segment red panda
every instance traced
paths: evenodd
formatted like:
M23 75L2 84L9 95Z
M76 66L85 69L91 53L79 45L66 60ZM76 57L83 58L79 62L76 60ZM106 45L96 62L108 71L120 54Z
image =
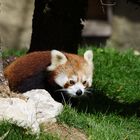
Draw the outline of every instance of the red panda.
M73 54L67 53L63 53L59 51L55 50L51 50L53 51L47 51L35 52L27 54L24 56L18 58L13 62L4 70L4 74L6 78L7 78L9 82L9 86L12 91L17 91L21 93L28 91L32 89L44 89L51 93L53 97L58 95L58 94L62 93L71 97L78 97L83 95L88 92L87 89L92 86L93 70L93 53L91 50L87 50L84 54L84 56L80 56Z

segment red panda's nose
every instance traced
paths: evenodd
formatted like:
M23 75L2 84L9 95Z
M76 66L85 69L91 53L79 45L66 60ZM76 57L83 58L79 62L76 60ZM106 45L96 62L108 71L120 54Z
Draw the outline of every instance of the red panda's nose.
M80 89L76 91L76 95L78 96L82 95L82 89L81 91Z

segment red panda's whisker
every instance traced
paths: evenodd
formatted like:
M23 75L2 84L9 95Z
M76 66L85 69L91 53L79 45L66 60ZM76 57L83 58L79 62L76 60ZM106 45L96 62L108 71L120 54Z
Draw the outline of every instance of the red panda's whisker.
M71 101L72 97L70 97L68 101L68 104L71 108L72 104Z
M87 90L86 89L84 93L88 93L91 94L92 92Z
M59 92L68 91L65 89L57 89L59 90L55 90L55 92Z
M64 96L62 92L60 92L64 103L66 104L66 101Z
M91 88L89 87L85 89L88 91L91 91L92 93L93 89L91 86Z

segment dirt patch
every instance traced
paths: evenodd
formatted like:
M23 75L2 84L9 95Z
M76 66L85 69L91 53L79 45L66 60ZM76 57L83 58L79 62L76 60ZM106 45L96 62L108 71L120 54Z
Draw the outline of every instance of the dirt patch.
M21 94L20 94L10 91L9 87L5 84L1 84L0 82L0 98L19 98L25 100L27 100L27 97L26 97Z
M62 140L86 140L88 139L85 133L80 130L73 127L70 127L64 124L52 123L54 124L43 124L44 131L45 131L49 133L53 134L57 136Z

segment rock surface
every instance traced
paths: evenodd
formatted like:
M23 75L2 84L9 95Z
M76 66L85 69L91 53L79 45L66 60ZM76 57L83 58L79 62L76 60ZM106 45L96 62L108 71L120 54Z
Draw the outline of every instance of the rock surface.
M61 111L62 113L63 106L62 104L55 101L47 91L38 89L36 90L32 90L27 92L23 94L25 96L30 98L28 99L34 101L36 109L36 114L37 120L39 123L56 121L55 117L59 115L60 113Z
M32 90L27 92L23 94L24 96L28 97L28 100L26 101L22 99L16 98L0 98L0 120L4 119L5 120L12 120L10 121L15 122L20 126L22 126L26 128L28 127L31 128L32 132L34 133L38 133L40 129L39 126L40 123L52 122L56 121L55 117L59 114L60 114L63 108L63 106L62 104L55 101L54 100L47 91L38 89L36 90Z
M32 100L28 100L28 102L25 101L21 99L17 98L0 98L0 120L8 120L13 123L15 123L20 126L27 128L30 127L33 133L38 133L39 131L39 124L36 119L36 111L34 102Z

